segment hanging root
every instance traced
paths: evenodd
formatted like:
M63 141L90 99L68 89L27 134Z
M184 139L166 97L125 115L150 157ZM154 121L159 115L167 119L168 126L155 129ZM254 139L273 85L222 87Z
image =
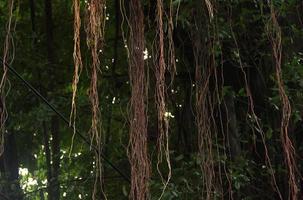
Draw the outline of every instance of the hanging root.
M203 176L202 183L203 187L202 192L202 199L211 200L216 198L222 192L220 187L221 181L221 176L220 169L217 173L217 164L215 158L219 152L216 152L215 148L217 144L217 132L216 123L214 115L215 100L211 91L210 86L211 78L215 72L214 43L215 32L211 32L209 29L213 26L209 20L208 24L203 13L203 1L197 2L197 7L195 19L195 27L193 34L193 49L195 61L195 101L196 121L198 140L198 149L200 162L200 166ZM205 38L210 42L206 45ZM206 4L207 10L210 6ZM207 38L207 32L209 37Z
M215 68L212 57L212 46L208 46L210 51L203 55L201 44L201 40L195 40L194 52L195 58L195 72L196 94L196 100L195 98L196 106L196 122L198 133L198 143L199 157L201 160L200 167L203 174L203 188L202 195L203 199L210 200L216 198L215 193L219 194L221 189L219 184L221 184L220 179L221 174L216 172L215 154L217 154L220 152L215 152L214 147L215 142L217 142L216 125L214 114L214 107L213 98L209 88L210 80Z
M76 102L77 88L79 80L80 75L83 67L81 55L80 38L81 19L80 16L80 0L73 0L74 18L74 50L73 54L74 64L74 72L72 86L72 91L73 89L72 96L72 103L70 117L70 126L72 126L74 131L70 153L72 152L73 143L76 129Z
M129 68L131 88L130 113L130 134L128 155L129 157L131 168L131 180L130 199L137 200L141 200L148 199L149 195L148 182L150 178L150 164L148 159L147 142L147 124L146 107L145 103L146 99L146 82L143 53L144 49L144 24L143 20L144 16L141 4L141 0L129 0L130 11L129 22L130 27L129 50L129 60L130 64Z
M298 189L296 177L298 173L295 157L295 150L293 145L288 135L288 130L289 122L291 114L291 106L288 98L284 88L282 77L282 67L281 69L282 61L282 46L281 29L277 20L276 15L274 9L273 2L270 6L271 12L271 22L270 26L269 35L271 42L273 52L273 56L275 60L276 77L278 85L279 90L280 98L282 102L282 115L280 131L283 151L284 151L285 164L287 167L288 172L289 194L290 199L296 200L298 197Z
M89 94L89 98L91 102L92 110L91 135L91 143L96 145L98 150L95 157L96 169L96 177L94 190L93 194L93 198L97 200L97 183L100 183L100 187L103 194L105 196L102 185L102 168L100 155L102 152L102 146L101 123L101 114L99 106L98 87L98 73L100 70L100 65L99 54L102 50L104 41L105 13L105 0L90 0L87 6L87 21L86 26L87 40L87 44L91 52L92 61L91 68L91 78Z
M173 82L175 74L176 74L176 68L175 51L173 37L174 24L173 23L173 4L172 0L170 0L169 8L168 23L168 63L167 67L171 75L171 83Z
M3 60L2 64L3 68L3 73L0 84L0 115L0 154L1 156L4 150L4 143L5 127L5 123L7 119L7 113L5 101L7 94L7 87L6 89L7 81L7 74L8 70L7 65L11 64L12 63L14 58L13 39L11 34L15 27L15 21L13 21L13 14L14 0L9 0L8 3L8 19L6 27L6 34L4 43L3 56Z
M194 44L195 68L196 97L195 101L196 105L196 120L198 135L198 142L199 158L202 160L200 165L203 175L204 173L202 182L204 189L203 190L202 197L207 200L211 199L212 196L214 175L214 165L212 151L212 139L210 127L210 121L208 107L208 99L210 71L208 70L208 66L204 66L203 60L202 43L202 38L198 35L201 35L199 27L195 35ZM197 26L201 27L201 24ZM205 67L205 70L202 68Z
M166 69L164 51L164 43L163 20L163 0L157 0L157 5L156 14L158 43L157 48L159 52L158 59L155 69L156 85L156 105L157 109L158 127L158 131L159 135L158 140L158 157L157 168L162 180L164 187L161 194L159 199L161 199L163 195L171 177L171 170L169 150L168 122L168 118L165 115L166 110L165 99L165 71ZM165 158L168 169L167 179L165 180L163 176L159 167L162 162L163 156L163 152L165 157Z
M273 186L278 195L281 200L283 199L280 191L277 184L272 165L269 155L266 143L265 135L259 118L258 117L255 112L254 103L253 99L249 85L248 80L241 57L239 46L237 41L236 36L233 30L231 19L230 18L229 24L230 22L230 27L232 38L233 39L235 44L238 57L238 62L242 73L244 78L245 88L246 94L248 98L249 110L251 114L254 123L256 124L257 130L260 134L262 143L264 147L265 155L265 162L268 168L273 182Z
M203 185L205 194L206 195L202 194L205 199L209 200L214 198L213 194L215 187L215 172L214 154L212 149L213 147L212 139L212 134L210 116L209 104L212 104L209 102L209 87L210 71L205 71L202 76L201 71L202 65L198 63L196 58L196 79L195 77L196 83L196 120L198 131L198 140L199 156L201 159L201 163L200 167L204 175L203 178Z
M96 139L97 141L101 139L99 123L100 121L100 116L99 103L97 83L98 79L98 72L100 69L99 51L100 53L103 46L104 35L105 3L106 2L98 0L91 0L88 4L88 12L86 29L87 35L87 44L91 51L92 60L91 73L91 79L90 90L89 95L92 106L92 114L91 137L92 140Z

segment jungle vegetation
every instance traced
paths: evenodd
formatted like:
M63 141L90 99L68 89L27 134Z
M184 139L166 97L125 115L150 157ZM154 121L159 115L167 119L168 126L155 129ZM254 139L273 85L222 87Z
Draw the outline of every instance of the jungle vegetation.
M152 199L255 200L297 200L302 199L303 104L303 3L299 0L113 0L0 0L0 56L1 60L0 109L0 199L10 200L109 199L126 199L139 200Z

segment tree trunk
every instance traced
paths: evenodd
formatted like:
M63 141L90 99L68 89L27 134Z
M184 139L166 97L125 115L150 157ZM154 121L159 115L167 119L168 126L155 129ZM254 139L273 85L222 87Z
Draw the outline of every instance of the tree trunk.
M30 9L31 23L32 28L33 42L34 47L36 46L37 42L36 27L35 18L36 20L36 15L35 4L34 0L29 0L30 5Z
M19 165L17 152L17 148L14 134L12 133L6 133L5 137L5 141L4 152L0 158L1 172L1 179L4 183L4 184L1 188L0 192L1 194L0 199L18 200L22 200L24 198L23 197L19 182Z
M47 184L48 200L53 200L52 195L51 185L52 179L52 174L51 159L51 155L49 143L49 137L45 121L43 121L43 127L44 149L46 158L47 174Z
M49 170L51 170L51 176L49 180L48 179L50 188L48 191L49 200L60 200L60 186L59 182L60 160L60 149L59 126L59 118L56 116L52 116L50 126L52 139L51 144L51 159L52 163ZM52 0L45 0L45 15L46 41L47 57L48 65L47 67L51 80L54 80L56 76L55 74L55 70L53 66L55 59L54 45L53 32L52 8ZM47 88L53 92L55 87L54 82L55 81L51 81Z
M59 128L59 120L57 116L53 116L52 118L51 125L51 129L52 139L51 143L52 149L52 176L51 185L53 200L59 200L60 198L60 187L58 177L59 177L60 163L60 147Z
M235 104L235 98L232 94L228 93L224 96L224 100L226 108L226 109L227 131L228 144L227 145L229 148L231 159L235 159L237 157L241 154L240 137L239 135L237 122Z

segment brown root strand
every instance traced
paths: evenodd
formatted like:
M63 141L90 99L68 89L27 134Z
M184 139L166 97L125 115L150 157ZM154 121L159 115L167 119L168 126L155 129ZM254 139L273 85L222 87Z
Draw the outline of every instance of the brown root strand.
M236 47L236 49L238 56L238 61L241 71L243 75L245 87L246 94L248 98L248 101L249 111L251 114L252 119L255 124L256 124L257 130L261 137L261 141L263 145L265 153L265 161L266 165L269 169L270 174L273 182L273 187L280 199L282 200L283 198L278 186L272 165L272 162L270 158L266 142L265 136L260 119L258 117L255 112L254 100L253 99L246 72L245 72L243 63L242 61L238 43L236 36L233 30L231 19L230 18L229 24L230 22L230 27L232 38Z
M15 27L15 21L13 20L13 16L14 0L9 0L8 3L8 19L6 27L6 34L4 43L3 54L3 60L2 64L3 68L3 73L0 84L0 115L0 154L1 156L4 150L4 143L5 127L5 123L7 119L8 115L7 113L5 101L7 94L7 89L6 87L8 79L7 78L7 73L8 71L7 64L11 64L13 60L14 56L14 51L13 49L11 50L12 46L13 47L12 42L13 44L12 32Z
M199 156L201 160L200 166L203 173L203 185L204 189L202 194L203 198L209 200L214 198L213 194L215 190L215 165L213 147L213 138L211 121L210 116L212 115L210 107L212 106L209 90L209 84L211 73L210 66L204 65L201 62L200 55L197 45L195 49L196 65L195 79L196 85L196 122L198 130L198 144ZM207 68L201 73L202 67Z
M159 199L161 199L163 195L171 177L171 170L169 150L168 126L168 117L165 116L166 111L165 96L165 74L166 68L164 52L164 42L163 19L163 0L157 0L156 18L157 24L157 29L158 41L157 48L159 52L158 59L158 63L157 61L155 68L156 86L156 105L157 109L158 129L159 136L158 139L158 156L157 169L161 177L164 187L160 196ZM168 169L167 179L165 180L162 174L160 169L160 165L162 162L163 156L163 152Z
M129 22L130 27L129 46L129 60L130 64L129 69L131 88L130 111L130 134L128 155L131 167L131 186L129 198L133 200L143 200L149 198L149 191L148 184L150 177L150 163L148 158L147 139L147 131L146 100L146 80L143 54L144 48L144 24L143 20L144 16L140 0L129 0L130 11Z
M77 112L76 108L76 104L77 88L81 72L83 67L81 55L80 36L81 21L80 14L80 0L73 0L74 20L74 48L73 52L74 66L74 72L72 86L72 99L70 117L70 126L72 126L74 130L74 134L73 135L71 148L72 150L74 135L75 137L76 123L76 116Z
M175 54L175 50L173 38L174 25L173 20L173 4L172 0L170 0L169 8L168 23L168 63L167 67L171 75L171 83L173 82L175 74L176 74L176 65Z
M295 149L288 135L289 122L291 115L291 106L285 90L282 78L282 42L281 29L277 20L276 15L272 2L270 6L271 10L271 22L270 26L272 26L269 32L269 36L271 41L273 53L274 60L275 62L276 78L278 86L281 102L282 100L282 115L280 131L283 151L284 153L285 164L287 167L288 173L289 195L289 199L295 200L298 199L298 195L299 189L297 183L297 178L296 178L299 174L295 158Z
M91 124L91 135L90 135L92 146L93 144L97 147L98 151L95 156L96 176L95 184L93 194L93 199L98 199L98 182L100 185L100 190L105 197L103 190L102 181L102 166L101 159L99 155L102 151L102 144L101 121L101 115L99 103L98 88L98 74L100 71L100 63L99 54L102 50L104 41L105 15L105 0L90 0L87 6L86 28L87 38L87 44L91 52L92 63L91 64L91 79L89 93L89 97L91 104L92 119Z
M214 55L214 45L215 31L210 29L215 27L210 22L210 20L204 21L203 6L206 2L202 1L197 4L197 14L195 18L195 23L196 29L193 33L193 49L195 61L195 103L196 121L198 140L198 155L201 162L199 164L203 175L202 182L203 187L202 190L202 199L211 200L217 198L216 194L223 196L221 176L221 169L217 172L218 163L216 162L215 158L219 153L217 149L215 148L218 142L217 139L217 127L214 112L216 104L216 90L213 94L210 87L210 82L215 72L215 66L216 64ZM204 32L205 26L204 22L206 22L207 33L209 37L209 43L205 46L204 42L207 36ZM209 7L205 5L207 9Z

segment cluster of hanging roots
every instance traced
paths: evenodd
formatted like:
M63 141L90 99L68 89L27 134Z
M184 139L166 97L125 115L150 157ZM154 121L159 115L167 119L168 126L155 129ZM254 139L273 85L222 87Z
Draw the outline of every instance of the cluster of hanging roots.
M220 166L215 159L220 156L219 151L214 148L217 135L217 123L214 118L215 106L219 107L221 91L218 85L215 69L215 60L214 45L216 36L214 23L215 17L214 1L206 0L200 5L205 7L208 13L207 27L214 30L207 35L212 39L206 47L207 52L205 52L204 39L201 35L201 20L195 21L197 28L194 34L194 40L193 44L195 60L196 110L196 122L198 133L198 144L200 163L203 176L203 191L202 195L204 199L212 199L216 198L215 194L223 196L221 168L229 181L229 176L224 166ZM130 0L128 21L129 29L129 46L128 50L129 62L129 72L131 88L130 111L130 130L128 154L131 167L131 180L130 199L140 200L149 198L149 189L148 184L151 174L150 162L148 157L147 134L147 84L146 71L143 52L145 48L144 25L144 15L141 0ZM157 111L158 139L158 158L157 169L161 177L165 190L171 177L171 169L169 153L169 126L168 119L165 115L167 109L166 100L166 87L165 72L168 71L172 74L171 81L176 71L175 56L173 40L173 9L172 0L170 0L168 13L165 12L163 0L156 0L156 22L157 26L156 33L155 75L156 80L155 89L155 99ZM91 81L89 95L92 107L92 114L91 137L92 144L97 146L99 151L96 156L97 183L102 183L101 176L101 160L99 156L102 149L101 126L101 118L98 93L98 75L100 68L99 55L102 49L104 36L105 0L90 0L87 5L86 22L87 44L91 52L92 61L91 68ZM281 38L281 31L275 14L273 5L271 5L271 19L269 33L275 61L276 76L282 103L281 136L282 145L289 176L289 194L292 199L297 199L298 187L296 181L297 173L294 148L288 136L288 127L291 111L290 104L283 86L281 64L282 51ZM80 44L80 28L81 24L80 13L80 0L74 0L74 64L73 91L71 119L75 128L77 86L82 67ZM244 78L250 113L261 137L265 152L265 160L270 172L276 192L282 200L282 196L277 185L266 145L264 134L260 121L254 110L254 103L242 62L237 40L230 21L231 34L239 56L238 61ZM163 158L168 169L168 173L165 178L160 169ZM214 76L217 86L214 93L211 92L210 83ZM5 72L1 82L1 97L3 98L3 87L6 77ZM9 45L9 30L5 44L6 50ZM164 33L164 24L167 16L167 34ZM7 50L3 60L7 60ZM0 117L2 124L5 115ZM165 43L167 36L167 49ZM10 23L7 29L10 30Z
M194 39L193 45L195 60L195 77L196 91L195 95L196 121L198 133L198 144L200 163L203 176L203 191L202 195L203 199L215 199L218 194L223 196L221 168L215 158L220 156L215 144L217 136L217 123L214 118L215 106L219 106L220 92L216 81L215 93L211 92L210 85L211 79L216 78L214 45L216 36L214 23L215 15L214 3L210 0L205 0L200 3L206 8L208 15L207 26L209 30L208 37L211 38L205 52L204 39L201 35L202 20L195 21L197 30L193 33ZM149 198L149 189L148 185L151 174L151 168L148 154L147 135L147 79L143 53L145 48L144 25L144 15L141 0L130 0L128 22L130 30L129 37L129 72L131 87L130 112L130 130L128 154L131 167L131 180L130 199L141 200ZM166 71L171 72L171 81L176 71L175 54L173 39L173 5L172 0L169 1L168 13L165 12L163 0L156 0L156 35L155 76L156 80L155 89L155 99L157 111L158 141L158 156L157 169L164 185L161 198L171 178L171 168L169 152L169 125L167 116L166 91L167 87L165 76ZM105 12L105 0L91 0L87 2L85 28L87 36L87 43L91 56L91 66L89 96L91 104L92 118L90 136L92 145L96 147L95 162L96 177L93 194L93 199L98 199L98 193L102 188L102 165L100 156L102 151L101 118L98 91L98 82L100 70L100 56L104 42ZM269 3L271 16L268 26L268 34L271 43L276 73L276 79L282 104L282 112L280 132L283 152L288 173L289 199L298 199L298 193L297 176L299 175L296 163L294 147L288 135L288 130L291 113L291 106L284 87L282 77L282 44L281 29L279 25L273 3ZM1 111L0 122L0 156L3 152L3 148L5 128L4 124L7 117L5 105L5 98L7 94L7 65L13 61L13 49L12 32L14 28L13 14L14 0L8 0L8 19L3 51L3 73L0 84ZM72 87L73 91L70 121L75 131L76 111L76 98L79 79L83 66L81 56L80 32L81 28L80 0L73 0L74 20L74 73ZM238 44L230 20L230 30L238 55L238 63L242 72L245 84L245 88L249 103L249 111L261 137L265 152L265 160L270 172L276 192L282 200L282 196L277 185L266 145L264 133L259 118L255 115L253 98L249 86L246 73L244 69ZM164 158L168 173L165 178L160 169ZM164 23L166 19L167 34L164 33ZM224 170L228 179L227 171Z
M267 146L264 132L260 120L256 114L255 111L254 101L252 95L247 76L246 72L245 72L238 43L235 33L234 33L232 24L231 20L229 21L230 25L230 29L232 37L234 41L234 45L235 45L238 56L238 64L239 64L244 81L244 86L248 100L249 109L248 111L252 118L252 122L254 123L257 128L257 131L261 138L261 141L263 145L265 153L265 162L267 167L268 167L270 175L271 175L272 181L273 186L280 199L282 199L282 196L277 184L275 175L274 174L274 170L272 166L272 162L270 158Z
M156 80L155 89L155 99L157 111L158 141L157 139L158 156L157 169L160 176L164 185L161 196L159 198L160 200L170 180L171 176L171 168L169 150L169 123L168 118L165 114L167 109L166 107L165 96L166 85L165 80L165 73L167 68L171 72L172 78L175 72L174 57L174 47L172 39L173 22L172 21L172 5L170 2L170 6L168 22L169 26L168 35L168 68L165 61L165 42L163 22L163 15L165 15L163 0L157 0L156 18L157 26L157 42L155 50L156 53L155 58L155 76ZM160 166L164 158L168 169L167 178L164 178L161 172Z
M104 39L105 15L105 0L90 0L87 5L86 27L87 39L87 44L91 52L91 56L92 60L91 65L91 79L89 93L89 98L91 102L92 109L91 136L91 143L96 145L98 151L95 152L96 178L94 190L93 197L97 196L97 188L99 184L102 191L102 172L101 157L102 147L101 124L101 114L99 106L98 87L98 74L100 70L100 64L99 55L102 51Z
M271 16L271 20L268 28L269 36L271 42L276 73L276 79L278 86L280 97L282 104L282 112L280 132L281 137L282 147L284 154L285 166L286 164L288 172L289 194L289 199L294 199L292 200L298 199L298 194L297 177L299 174L297 168L295 157L295 150L291 140L288 135L289 122L291 114L291 106L285 90L282 78L282 71L281 67L282 63L282 44L281 29L277 20L277 19L274 7L273 2L270 3Z
M85 28L87 36L87 45L90 50L91 54L91 68L90 79L91 79L89 91L89 97L91 104L92 119L91 124L90 137L92 146L96 147L95 158L95 166L96 176L93 194L93 199L98 199L98 193L101 189L102 192L102 167L101 158L102 146L101 123L101 115L99 103L98 88L98 75L100 71L100 60L99 58L102 51L104 40L105 14L105 0L90 0L86 6L86 13ZM73 91L72 102L72 106L70 118L71 125L74 127L74 131L75 133L76 110L76 102L77 86L79 81L79 77L82 70L81 48L80 39L81 18L80 5L80 0L73 0L74 20L74 51L73 55L74 59L74 74L72 87ZM100 190L98 189L100 184Z
M3 50L3 60L2 58L3 73L0 84L0 154L1 156L4 150L4 144L5 126L5 122L7 118L7 113L5 101L8 92L8 88L6 87L8 82L7 75L8 69L7 65L9 65L13 62L14 56L14 52L13 39L12 34L15 28L15 22L13 19L14 0L9 0L8 3L8 20L6 26L6 32Z
M222 196L222 184L220 166L216 167L218 161L215 161L216 153L220 153L214 150L214 141L216 141L216 122L209 117L214 115L213 114L215 103L210 91L209 85L213 70L212 60L214 59L211 53L213 49L212 45L206 47L209 54L203 54L203 44L200 37L201 31L199 28L201 21L196 23L196 28L198 37L195 37L193 45L194 49L196 71L195 72L196 94L196 123L198 131L198 141L199 153L201 161L201 168L203 176L203 190L202 195L203 199L214 199L216 194ZM296 176L299 174L296 166L295 155L295 151L291 141L288 136L288 128L291 111L290 104L283 85L281 65L282 50L281 43L281 31L275 14L273 5L271 3L271 20L269 24L270 28L269 33L273 51L273 56L275 60L276 77L282 104L282 113L281 126L280 130L281 134L282 148L284 152L285 164L287 167L289 176L288 180L289 186L289 199L297 199L298 189ZM277 193L281 200L282 196L278 187L269 155L262 126L259 119L255 113L253 98L249 86L247 76L242 63L241 56L235 34L233 33L232 23L230 23L231 34L239 56L238 60L244 79L246 93L249 101L249 108L251 115L261 137L265 152L265 160L270 173L271 174L273 186ZM210 0L205 0L205 6L208 12L209 19L210 23L214 17L214 5ZM229 176L225 170L224 170L229 183L229 189L231 184ZM233 198L231 192L229 190L230 198ZM211 37L215 38L215 32ZM216 72L212 74L216 77Z
M206 62L205 63L206 65L202 64L205 62L201 62L200 56L196 54L195 64L196 68L195 76L196 88L196 122L198 130L198 140L199 156L201 160L201 169L203 173L203 186L205 187L202 195L207 199L213 199L213 195L215 190L215 168L213 146L213 139L212 122L210 117L211 113L210 106L212 105L209 90L209 84L212 65ZM196 51L199 52L199 46L197 43ZM204 68L204 70L201 69Z
M202 173L202 198L208 200L216 198L216 195L222 194L221 171L217 172L218 167L215 158L219 152L214 148L217 138L216 122L214 118L214 106L216 105L215 101L218 93L218 87L211 93L210 85L211 77L214 77L215 73L214 50L214 41L215 35L213 30L211 30L212 24L211 22L214 16L213 7L212 3L207 0L204 2L197 3L197 9L195 19L195 26L196 28L192 34L193 38L193 49L195 60L195 105L196 121L198 141L198 148L199 152L198 157L200 161L200 166ZM205 47L205 38L203 38L202 29L205 29L201 22L206 23L206 29L208 29L208 36L211 40ZM201 9L204 6L208 12L208 19L203 20L204 14L203 16Z
M215 106L219 107L220 95L215 68L214 44L216 36L214 23L215 15L214 3L210 0L205 0L200 3L205 7L208 13L207 28L214 31L208 31L210 40L205 53L204 39L201 35L202 20L195 21L197 28L193 34L194 38L193 44L195 60L195 77L196 91L195 95L196 121L198 133L198 144L200 163L203 176L202 184L203 188L202 198L207 199L215 199L218 194L223 196L221 168L215 158L220 156L219 151L214 148L217 136L217 123L214 118ZM130 29L129 38L129 72L131 87L130 112L130 130L128 154L131 167L131 180L130 199L141 200L149 198L149 189L148 185L151 174L151 168L148 154L147 135L147 79L143 53L145 48L144 25L144 15L141 0L130 0L128 23ZM167 14L165 10L163 0L156 0L156 36L155 73L156 82L155 87L155 99L157 111L158 141L158 156L157 169L164 185L161 198L171 178L171 168L169 152L169 123L166 114L167 109L166 98L166 82L165 75L166 71L170 72L172 81L176 71L175 54L173 39L173 4L170 0ZM105 0L91 0L87 2L85 28L87 36L87 45L90 50L91 58L91 66L89 96L91 104L92 117L90 134L91 144L97 149L95 153L95 163L96 177L93 194L93 199L98 199L98 193L102 188L102 165L100 156L102 151L101 118L98 91L98 82L100 70L100 56L104 42L105 12ZM285 161L288 172L289 198L294 200L298 198L297 176L299 175L296 163L294 147L288 135L288 129L291 113L291 106L284 87L282 77L282 44L281 29L279 25L273 3L269 3L271 16L268 26L268 34L272 47L276 76L282 107L282 112L280 132ZM5 105L5 98L7 94L7 65L13 61L13 49L12 32L14 28L13 14L14 0L8 0L8 19L3 51L3 73L0 84L1 111L0 122L0 156L3 152L5 127L4 125L7 117ZM73 0L74 20L74 73L72 87L73 91L70 121L75 131L77 87L83 66L81 56L81 48L80 37L81 23L80 0ZM271 174L274 186L280 199L283 199L277 185L266 145L264 133L259 118L255 115L253 98L249 86L246 73L244 69L236 37L230 20L230 30L238 55L238 62L244 78L245 88L249 103L249 111L261 137L265 152L265 160ZM160 169L164 158L168 173L165 178ZM216 84L215 92L211 93L210 82L215 76ZM167 34L164 33L164 20L167 24ZM223 166L227 178L229 180L225 167Z
M129 19L130 32L129 39L129 71L131 87L130 112L130 133L128 154L131 166L131 185L130 198L136 200L147 199L149 194L148 190L148 182L150 178L150 163L148 158L147 141L147 128L146 105L146 97L147 93L146 88L146 72L144 62L144 57L143 53L145 40L144 39L144 16L140 0L130 0L129 5L130 10Z

